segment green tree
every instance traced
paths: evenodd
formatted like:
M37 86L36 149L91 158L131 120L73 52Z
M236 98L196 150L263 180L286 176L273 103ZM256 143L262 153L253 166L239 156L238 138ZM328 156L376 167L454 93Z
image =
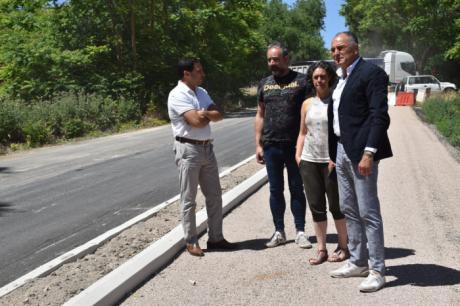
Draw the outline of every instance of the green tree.
M42 9L48 4L46 0L28 1L14 1L2 0L0 3L0 42L0 69L1 93L24 97L27 100L33 97L42 98L48 98L53 94L49 87L49 82L52 77L49 69L51 60L51 55L55 52L49 30L50 26L48 12Z
M0 38L5 42L0 47L0 65L1 91L7 95L27 100L36 99L43 100L50 99L62 92L71 92L78 95L98 94L114 98L125 96L137 99L143 112L152 104L164 110L167 94L176 81L175 66L179 58L186 56L200 57L207 67L209 84L220 98L226 93L238 92L238 88L247 84L260 65L258 61L265 41L259 30L263 17L264 0L234 0L221 1L215 0L197 1L193 0L85 0L60 2L1 0Z
M455 42L452 47L448 50L447 55L448 58L456 60L460 60L460 18L459 14L455 20L454 19L455 25L455 33L457 33ZM457 12L460 11L460 0L456 0L454 4L453 9L457 10Z
M384 49L395 49L409 52L413 55L416 61L418 71L428 73L436 72L439 74L446 70L440 69L447 63L457 65L459 63L447 62L448 50L453 50L450 54L455 55L455 48L452 49L458 32L458 26L454 23L460 16L459 0L348 0L342 7L341 13L345 18L350 29L360 37L363 53L368 56L374 56Z
M306 60L313 60L326 58L327 54L324 48L324 42L320 34L321 29L324 27L324 18L326 13L324 1L320 0L297 0L291 8L280 0L272 0L267 2L265 13L265 21L263 29L267 41L277 40L287 45L291 52L291 62Z

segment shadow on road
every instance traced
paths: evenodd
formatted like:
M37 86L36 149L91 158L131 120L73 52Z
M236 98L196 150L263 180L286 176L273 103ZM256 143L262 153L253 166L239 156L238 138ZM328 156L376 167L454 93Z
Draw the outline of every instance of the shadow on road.
M0 165L0 173L13 173L11 172L9 167L1 167Z
M233 250L227 250L228 251L249 250L253 250L257 251L261 250L266 249L265 244L268 240L266 239L252 239L250 240L233 242L235 244L237 249ZM213 252L213 250L205 250L208 252ZM226 250L218 250L219 252L226 251Z
M326 237L326 242L329 243L338 243L338 238L337 234L327 234ZM317 239L316 236L312 235L314 236L309 236L309 238L308 240L312 243L317 243Z
M15 210L14 208L10 208L13 206L11 204L3 202L0 202L0 217L7 213L14 212Z
M394 259L401 258L409 256L415 255L415 250L411 249L397 248L393 248L385 247L385 259Z
M460 271L451 268L433 264L408 264L410 265L388 266L386 274L389 275L394 276L398 279L386 283L386 287L390 287L408 285L424 287L456 285L460 283Z

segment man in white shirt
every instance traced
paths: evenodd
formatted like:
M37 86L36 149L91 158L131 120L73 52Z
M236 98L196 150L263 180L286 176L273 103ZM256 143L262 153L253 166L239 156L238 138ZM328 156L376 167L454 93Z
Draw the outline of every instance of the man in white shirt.
M201 87L205 74L201 63L197 60L181 60L178 65L178 72L181 79L176 86L170 93L168 99L168 111L175 139L174 147L175 161L179 171L180 189L180 203L185 242L187 251L194 256L205 256L198 243L195 214L197 189L199 184L206 199L206 206L208 218L208 236L207 249L234 249L235 245L225 240L222 231L222 196L217 163L213 150L210 123L222 120L222 115L208 94L206 90Z

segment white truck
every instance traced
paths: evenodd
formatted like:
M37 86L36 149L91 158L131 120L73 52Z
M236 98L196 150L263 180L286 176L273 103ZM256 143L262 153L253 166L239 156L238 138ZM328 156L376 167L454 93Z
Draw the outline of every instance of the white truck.
M414 75L416 74L416 68L414 58L408 53L400 51L392 50L386 50L381 52L377 58L363 58L366 60L380 67L385 70L389 77L389 81L390 85L395 85L401 82L404 77ZM291 66L291 69L302 73L306 73L309 65L317 61L303 61L295 64ZM327 62L334 63L332 60L326 60Z

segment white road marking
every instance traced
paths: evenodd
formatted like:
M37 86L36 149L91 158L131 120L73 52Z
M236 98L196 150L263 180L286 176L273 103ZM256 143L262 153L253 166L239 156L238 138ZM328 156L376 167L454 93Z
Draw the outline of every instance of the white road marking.
M49 245L42 248L34 253L35 254L36 254L40 253L49 248L57 245L77 235L77 233L73 233L73 234L55 242Z

